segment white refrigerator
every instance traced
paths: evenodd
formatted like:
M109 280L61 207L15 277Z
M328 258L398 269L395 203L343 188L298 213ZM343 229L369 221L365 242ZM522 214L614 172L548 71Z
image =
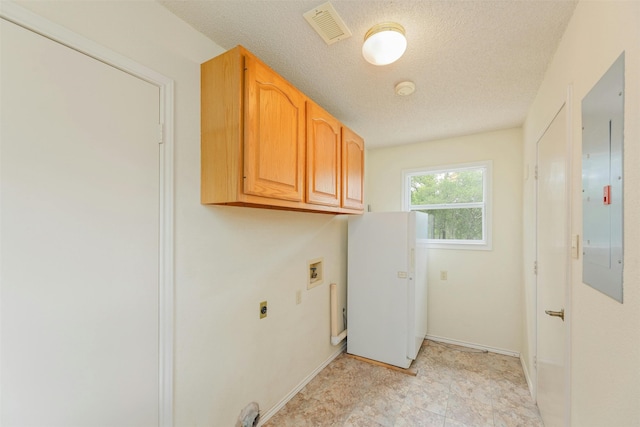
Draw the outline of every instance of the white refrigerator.
M420 349L427 332L427 245L428 215L420 212L372 212L357 216L350 216L348 220L348 259L347 304L348 328L347 353L408 369Z

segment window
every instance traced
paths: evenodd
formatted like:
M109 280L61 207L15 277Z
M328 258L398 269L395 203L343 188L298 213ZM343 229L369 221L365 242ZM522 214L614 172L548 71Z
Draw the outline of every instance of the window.
M491 250L490 222L491 161L479 163L428 168L404 172L404 199L405 210L413 210L425 212L429 215L428 241L436 248L467 249Z

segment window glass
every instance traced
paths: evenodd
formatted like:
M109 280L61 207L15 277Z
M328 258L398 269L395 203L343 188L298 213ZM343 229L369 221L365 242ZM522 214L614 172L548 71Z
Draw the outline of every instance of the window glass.
M480 241L483 239L482 220L482 208L464 208L462 209L441 209L421 210L429 215L429 220L428 239L455 240L467 240Z
M429 228L427 232L428 238L432 243L455 246L468 245L477 249L490 249L490 237L488 223L489 211L490 161L480 164L451 166L405 172L405 209L426 212L429 216Z
M447 171L411 176L411 205L437 204L463 203L468 202L483 202L483 169L471 169L473 170Z

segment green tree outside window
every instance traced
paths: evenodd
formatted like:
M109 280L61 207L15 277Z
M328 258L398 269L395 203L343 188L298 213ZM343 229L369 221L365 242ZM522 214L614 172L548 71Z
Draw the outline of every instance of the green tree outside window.
M441 171L431 171L408 174L408 186L410 198L409 210L417 210L429 214L429 222L428 239L476 242L484 240L484 231L486 167L469 168L453 169Z

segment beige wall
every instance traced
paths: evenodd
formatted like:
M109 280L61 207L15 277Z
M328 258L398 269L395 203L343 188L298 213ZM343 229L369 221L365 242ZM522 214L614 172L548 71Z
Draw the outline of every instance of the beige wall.
M582 258L572 261L572 306L571 409L572 425L577 427L602 426L632 427L640 425L640 224L640 193L639 189L640 131L640 1L609 2L582 1L578 5L529 113L524 127L525 151L525 165L535 165L535 144L543 129L566 97L567 87L572 85L572 95L568 100L573 113L570 119L573 138L571 207L572 211L571 234L582 234L581 179L581 100L621 53L626 50L625 92L624 191L625 232L624 237L624 304L619 303L582 283ZM534 224L534 184L530 179L524 185L524 252L525 266L532 262L535 247ZM523 347L530 372L535 349L534 318L534 280L530 274L525 274L526 317Z
M521 237L522 223L521 219L522 147L522 134L519 128L403 146L368 150L366 170L367 202L373 211L402 210L402 170L409 169L493 160L493 251L431 249L429 256L429 281L428 334L444 338L519 353L521 341L521 301L522 279ZM440 281L440 270L448 271L448 281Z
M25 2L23 6L174 79L176 83L176 315L175 426L231 426L243 405L255 399L266 411L333 353L328 338L328 280L339 283L343 303L346 272L346 225L342 217L235 208L204 207L199 204L199 64L223 50L153 2ZM574 426L640 426L640 247L640 200L640 170L636 166L640 160L640 86L640 47L640 2L582 2L578 6L529 115L524 129L525 169L535 163L535 140L564 99L568 84L573 84L573 189L580 189L580 101L622 50L626 50L625 185L625 303L620 305L581 283L581 260L573 262L573 348L572 373ZM521 135L518 129L368 152L367 190L373 210L400 210L401 169L481 160L494 159L494 247L493 252L435 251L430 261L432 287L430 333L472 343L523 352L530 371L534 349L532 329L532 278L518 257L523 229L525 266L532 262L533 226L533 180L524 184L524 224L521 224ZM327 283L310 291L303 291L303 304L295 306L295 291L304 288L306 260L325 256ZM580 193L573 190L573 233L581 234ZM257 320L257 304L266 298L271 308L267 320ZM444 268L450 272L445 286L435 274ZM525 294L520 295L523 270L525 279ZM522 308L526 322L520 322Z
M339 284L340 305L346 301L346 218L326 215L239 208L202 206L199 202L200 156L199 64L221 52L221 48L178 19L157 3L148 1L68 2L20 2L24 7L173 79L175 85L175 426L232 426L244 405L256 400L264 412L278 403L306 377L333 355L337 348L330 345L329 305L329 282ZM324 256L325 282L312 290L306 291L307 260ZM269 304L268 318L259 321L259 303L265 299ZM296 290L302 290L302 304L296 305Z

